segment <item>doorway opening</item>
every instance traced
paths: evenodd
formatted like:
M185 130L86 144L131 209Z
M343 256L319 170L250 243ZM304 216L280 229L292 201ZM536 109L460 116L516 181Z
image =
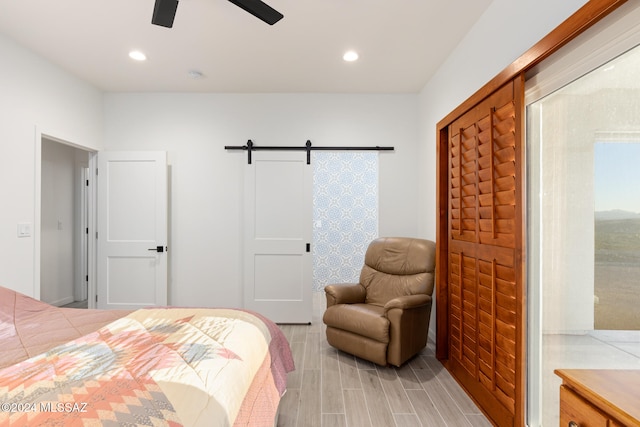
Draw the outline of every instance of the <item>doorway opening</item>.
M369 243L378 236L378 153L366 151L360 152L318 151L313 153L313 288L314 292L322 292L326 285L334 283L353 283L358 281L364 260L364 255Z
M90 152L55 139L42 135L40 145L40 214L39 227L40 231L39 282L40 300L56 306L69 306L79 308L87 308L89 276L88 238L89 220L88 170L90 157Z

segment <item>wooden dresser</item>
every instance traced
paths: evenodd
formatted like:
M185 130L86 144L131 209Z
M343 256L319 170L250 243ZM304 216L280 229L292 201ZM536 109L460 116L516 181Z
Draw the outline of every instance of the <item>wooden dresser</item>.
M563 369L554 371L563 381L560 390L560 427L607 427L640 426L640 370L603 370L581 369Z

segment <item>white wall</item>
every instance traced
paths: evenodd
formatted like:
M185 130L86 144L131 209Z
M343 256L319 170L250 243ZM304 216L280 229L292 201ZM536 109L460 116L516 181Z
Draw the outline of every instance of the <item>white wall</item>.
M435 239L435 210L436 126L440 120L475 92L587 2L586 0L542 0L538 1L518 0L494 0L482 16L422 90L419 103L420 138L421 144L420 158L421 168L420 181L423 186L420 191L420 209L421 213L420 234Z
M417 95L225 94L105 94L105 148L109 150L166 150L170 166L170 284L169 303L177 305L203 305L240 306L242 302L242 236L243 168L246 163L246 151L224 151L224 145L243 145L251 138L256 145L303 145L309 138L315 146L395 146L395 152L380 152L379 229L381 235L417 235L419 219L417 203L419 166L416 154L418 137Z
M3 61L0 70L0 285L11 288L28 295L34 295L35 247L35 237L17 238L17 223L28 222L35 230L36 148L36 127L42 132L79 144L94 148L100 148L102 144L102 96L101 92L18 45L0 34L0 57Z

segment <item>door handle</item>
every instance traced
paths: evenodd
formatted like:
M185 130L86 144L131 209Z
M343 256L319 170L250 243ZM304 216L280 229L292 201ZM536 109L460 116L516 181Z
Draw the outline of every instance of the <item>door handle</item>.
M153 251L161 253L164 252L164 246L158 246L155 248L148 249L148 251Z

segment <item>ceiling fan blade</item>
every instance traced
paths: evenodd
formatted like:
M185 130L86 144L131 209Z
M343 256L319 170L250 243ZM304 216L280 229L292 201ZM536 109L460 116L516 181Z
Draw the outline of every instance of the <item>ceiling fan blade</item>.
M155 0L155 4L152 19L152 24L153 24L169 28L172 28L178 4L178 0Z
M270 25L274 24L284 17L283 15L265 3L259 0L228 0L236 5Z

